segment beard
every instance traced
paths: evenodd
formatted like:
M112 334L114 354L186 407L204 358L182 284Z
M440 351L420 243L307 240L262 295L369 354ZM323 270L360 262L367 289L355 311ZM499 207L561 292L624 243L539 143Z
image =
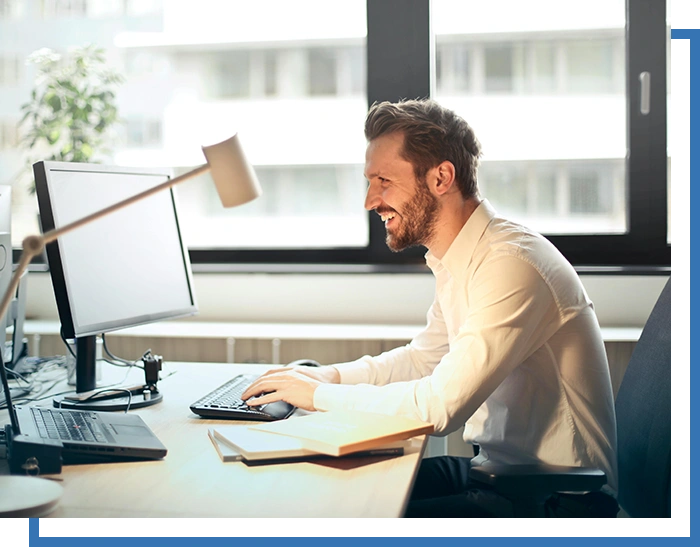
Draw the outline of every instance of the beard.
M398 252L413 246L427 245L433 237L437 221L438 200L430 193L425 180L418 180L415 194L412 199L403 206L403 210L400 215L400 222L398 227L392 230L387 227L386 243L391 251Z

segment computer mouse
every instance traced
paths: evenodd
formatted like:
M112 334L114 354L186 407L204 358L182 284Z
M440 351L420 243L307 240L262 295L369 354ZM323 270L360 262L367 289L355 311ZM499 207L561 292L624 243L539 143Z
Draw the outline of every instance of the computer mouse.
M296 408L292 405L284 401L279 400L265 405L260 409L263 413L268 415L275 419L284 419L291 415Z
M322 366L317 361L310 359L299 359L292 362L288 363L287 367L305 366L318 367Z

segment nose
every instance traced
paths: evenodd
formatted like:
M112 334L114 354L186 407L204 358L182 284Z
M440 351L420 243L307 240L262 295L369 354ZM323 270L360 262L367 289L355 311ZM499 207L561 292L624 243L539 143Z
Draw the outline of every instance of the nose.
M376 209L381 202L380 189L379 184L374 184L370 182L367 190L366 197L364 205L365 209L369 211Z

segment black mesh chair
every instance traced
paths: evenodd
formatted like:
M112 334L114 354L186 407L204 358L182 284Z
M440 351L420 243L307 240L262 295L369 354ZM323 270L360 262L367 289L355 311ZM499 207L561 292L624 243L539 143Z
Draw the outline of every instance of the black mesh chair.
M618 437L618 503L630 517L671 517L671 279L669 279L650 315L632 355L615 402ZM590 492L598 490L607 482L603 470L542 465L502 465L486 464L470 469L470 478L488 485L513 501L516 516L547 516L546 503L556 492Z

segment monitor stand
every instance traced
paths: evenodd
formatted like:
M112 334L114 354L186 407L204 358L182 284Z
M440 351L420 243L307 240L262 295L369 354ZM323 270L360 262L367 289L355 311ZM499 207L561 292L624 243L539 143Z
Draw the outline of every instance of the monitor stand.
M143 384L122 386L97 387L96 380L96 336L77 337L75 346L76 350L76 391L54 397L53 406L57 408L102 411L122 411L150 406L162 402L163 396L154 385ZM131 393L130 397L125 393L126 389Z

